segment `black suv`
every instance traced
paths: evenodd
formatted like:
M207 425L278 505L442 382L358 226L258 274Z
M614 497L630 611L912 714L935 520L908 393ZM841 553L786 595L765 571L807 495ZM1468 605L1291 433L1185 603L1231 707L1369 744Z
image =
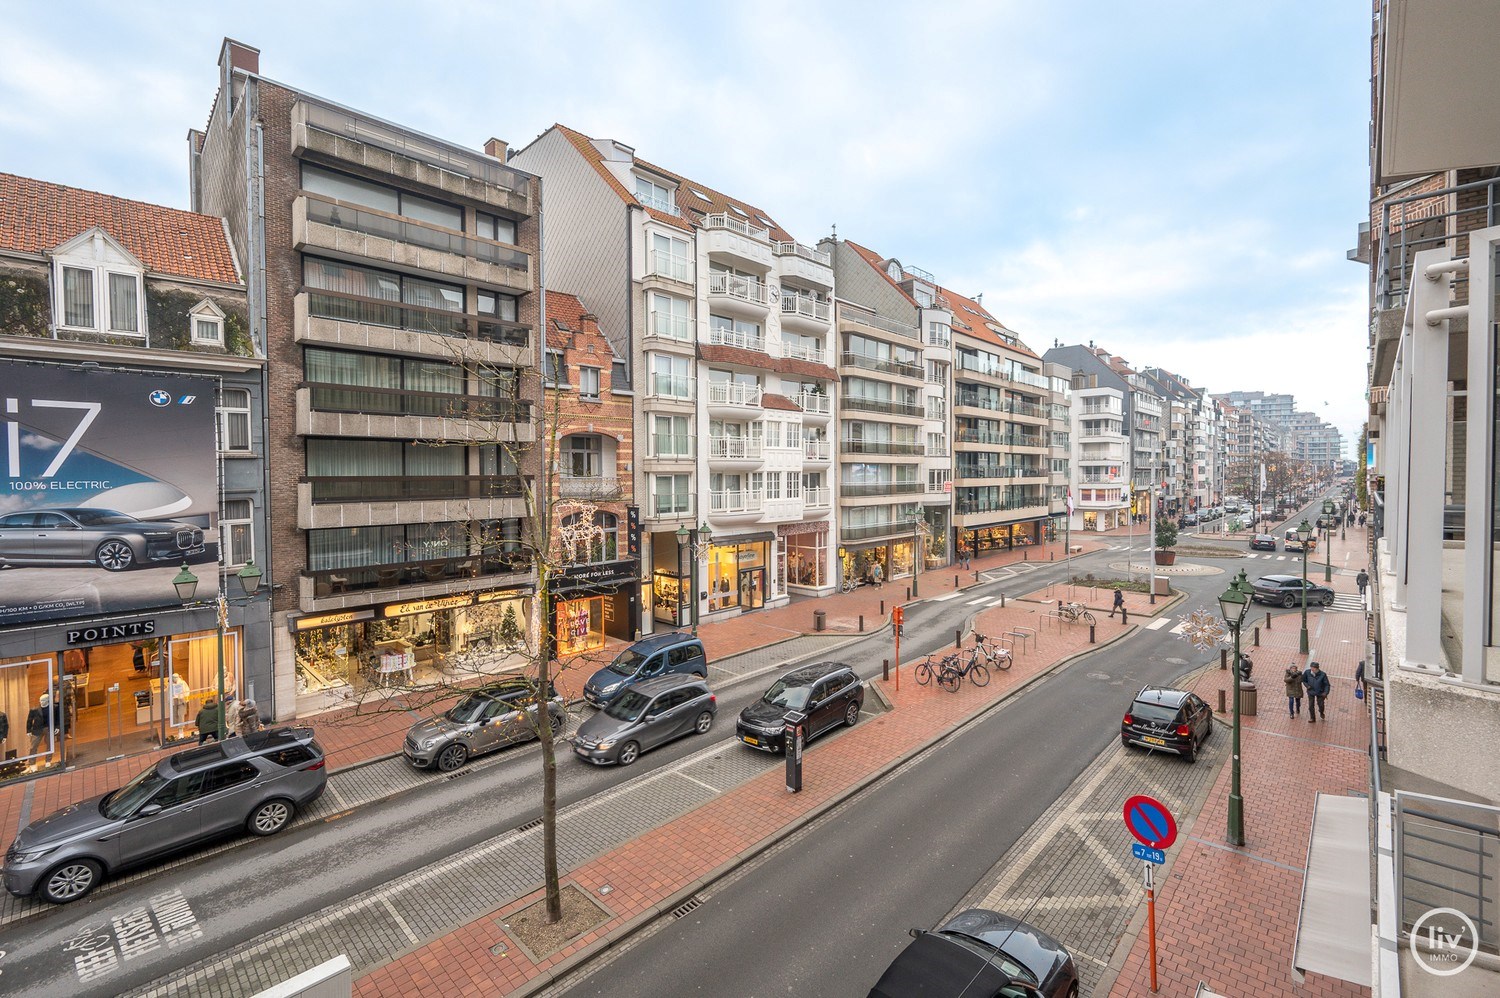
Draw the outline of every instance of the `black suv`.
M1211 735L1213 727L1212 714L1208 704L1191 692L1175 688L1147 686L1141 690L1122 719L1121 738L1124 747L1138 745L1157 750L1174 752L1195 763L1199 747Z
M957 915L935 931L909 930L914 941L893 961L869 993L868 998L906 998L918 995L928 998L971 998L983 995L998 998L1077 998L1079 986L1075 962L1062 943L1030 924L998 912L972 908Z
M790 711L801 711L808 715L805 742L838 724L852 726L858 721L865 694L863 684L850 666L836 662L822 662L798 667L777 680L763 696L742 710L736 724L736 735L743 743L764 751L781 753L785 747L785 716Z
M1305 582L1300 576L1286 575L1268 575L1254 581L1252 598L1256 601L1289 608L1302 606L1304 584L1306 588L1306 603L1310 606L1332 606L1335 593L1331 588L1311 582Z

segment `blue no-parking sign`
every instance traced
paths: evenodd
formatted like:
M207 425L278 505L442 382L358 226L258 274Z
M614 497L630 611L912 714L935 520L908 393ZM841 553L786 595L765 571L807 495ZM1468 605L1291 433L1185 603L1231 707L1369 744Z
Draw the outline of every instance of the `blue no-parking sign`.
M1177 835L1177 827L1173 817L1165 805L1151 797L1137 794L1126 801L1123 810L1125 823L1130 834L1140 843L1154 849L1164 849L1172 845Z

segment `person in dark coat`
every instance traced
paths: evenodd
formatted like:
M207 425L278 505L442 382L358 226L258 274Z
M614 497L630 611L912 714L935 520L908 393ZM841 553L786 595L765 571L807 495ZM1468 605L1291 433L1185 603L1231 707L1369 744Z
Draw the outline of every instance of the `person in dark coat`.
M1115 616L1116 610L1123 614L1125 611L1125 603L1122 589L1117 588L1114 592L1112 608L1110 614L1111 619Z
M43 740L47 738L50 731L55 731L61 727L61 704L53 704L51 694L42 694L39 699L38 706L31 709L28 714L26 724L26 731L32 737L27 755L34 756Z
M1328 676L1322 671L1318 662L1312 661L1301 677L1307 692L1309 713L1309 723L1315 723L1320 715L1326 723L1326 708L1325 701L1331 690L1331 684Z
M255 700L246 699L241 702L238 709L238 732L242 735L258 731L262 729L262 723Z
M1297 669L1295 665L1288 665L1284 672L1284 687L1288 702L1289 718L1296 718L1300 713L1304 691L1301 673Z
M1356 583L1362 598L1365 594L1369 579L1367 572L1362 568L1356 576Z
M204 744L209 737L219 741L219 724L222 710L216 697L209 697L196 716L196 725L198 729L198 744Z

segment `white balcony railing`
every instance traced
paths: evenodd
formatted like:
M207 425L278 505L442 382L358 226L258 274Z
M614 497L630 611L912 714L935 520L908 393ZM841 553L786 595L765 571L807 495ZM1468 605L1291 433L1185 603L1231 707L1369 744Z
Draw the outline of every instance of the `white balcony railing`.
M831 266L831 255L796 242L778 241L774 243L774 250L777 256L794 255L824 266Z
M691 342L693 337L692 322L690 317L655 311L651 311L650 316L650 328L653 335L667 338L683 342Z
M763 455L763 439L754 437L735 437L715 436L710 438L710 446L709 455L710 459L760 459Z
M708 404L739 406L757 408L761 406L762 390L761 386L732 382L711 382L708 386Z
M804 412L825 415L831 414L832 401L830 395L805 392L793 396L793 400Z
M831 314L831 305L827 302L821 301L809 295L783 290L780 305L781 312L785 315L792 314L823 322L829 321Z
M724 345L761 353L766 353L765 340L763 336L747 333L737 329L720 327L710 327L709 336L709 343L716 345Z
M763 507L763 493L757 490L745 489L710 491L710 512L718 514L751 513L760 512Z
M827 508L831 506L831 487L803 487L802 494L805 506L815 508Z
M664 250L652 250L649 256L649 275L660 276L681 282L690 282L690 262L688 257L674 254Z
M694 387L697 383L692 379L685 376L670 375L652 372L648 397L670 399L680 401L691 401L694 397Z
M826 364L826 352L822 344L812 344L788 342L783 342L781 354L784 358L803 360L820 364Z
M831 459L831 446L829 441L825 439L805 440L803 446L804 457L808 460L826 461Z
M769 229L754 226L744 220L727 213L713 213L705 216L702 223L704 229L726 229L753 239L769 241Z
M712 295L729 297L767 307L769 301L769 294L767 285L753 278L733 274L715 273L710 275L708 292Z

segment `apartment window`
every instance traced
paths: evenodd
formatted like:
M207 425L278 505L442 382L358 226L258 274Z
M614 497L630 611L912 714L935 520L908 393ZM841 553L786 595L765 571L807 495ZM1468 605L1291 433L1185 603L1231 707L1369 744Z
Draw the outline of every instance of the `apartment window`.
M930 308L934 302L931 293L922 288L914 288L913 295L919 306L926 308Z
M595 367L580 366L579 391L581 398L598 401L600 395L600 369Z
M764 486L764 497L767 499L781 499L781 483L782 479L779 473L765 473Z
M946 456L948 451L945 434L928 432L927 436L926 451L927 456L932 457L939 457Z
M785 478L786 494L787 498L801 498L802 476L800 472L785 472Z
M516 241L516 223L512 220L479 211L476 215L476 234L482 238L514 245Z
M574 434L563 439L564 474L569 477L578 478L594 478L601 477L603 473L603 459L602 438L596 434Z
M636 176L636 198L645 206L668 213L675 213L673 206L673 190L646 177Z
M457 329L453 322L441 321L436 317L397 308L372 307L367 303L348 300L350 296L416 306L436 311L463 312L465 300L464 287L313 257L304 257L304 282L311 290L331 292L344 297L342 301L327 295L312 295L314 314L324 317L429 331L452 335Z
M220 422L220 450L228 452L249 452L251 448L251 426L250 393L244 389L223 389L220 396L219 416Z
M767 421L764 425L763 437L765 446L779 448L783 446L783 428L785 424L778 421Z
M191 325L191 343L198 345L223 346L224 340L225 313L209 299L204 299L189 312L189 321Z
M590 517L583 513L574 513L562 519L560 533L563 561L574 564L598 564L617 560L621 549L619 520L615 514L597 510Z
M680 341L692 341L691 302L687 299L659 293L652 293L649 297L650 321L649 333Z
M691 363L690 358L667 354L649 354L648 359L648 366L651 373L650 395L681 399L691 399L693 382L690 373Z
M664 276L674 280L686 282L689 278L689 268L688 245L686 240L655 232L652 237L651 273Z
M467 521L317 529L307 531L308 569L313 572L370 566L405 565L411 562L465 557L471 554L471 542L486 553L519 552L520 520Z
M224 562L227 566L240 566L254 559L253 508L250 499L225 499L221 523L221 536L225 545Z
M476 310L478 314L504 321L515 322L518 318L518 299L514 296L495 293L481 290L477 293L476 304Z
M63 327L134 336L142 336L144 325L143 303L141 290L142 272L139 265L101 231L95 230L89 235L81 236L58 253L55 263L56 314L63 317Z
M308 192L391 214L396 214L421 222L463 232L463 212L461 208L363 179L356 178L305 163L302 168L302 188Z
M927 491L931 493L943 492L947 490L947 484L950 480L950 472L946 469L928 470Z
M948 324L934 321L928 323L928 331L927 344L937 346L949 346L951 342L951 328Z
M467 449L461 445L433 445L411 442L342 438L309 438L306 442L307 475L312 478L409 478L460 477L466 475Z
M760 324L754 322L718 315L710 315L710 339L712 343L732 346L764 353L765 345Z
M656 457L690 457L692 452L692 437L689 417L678 415L654 415L652 418L654 453Z
M654 476L654 512L660 515L666 515L692 512L690 481L691 476L686 474Z
M567 370L564 352L555 350L547 350L544 378L544 382L548 387L561 388L568 387Z

